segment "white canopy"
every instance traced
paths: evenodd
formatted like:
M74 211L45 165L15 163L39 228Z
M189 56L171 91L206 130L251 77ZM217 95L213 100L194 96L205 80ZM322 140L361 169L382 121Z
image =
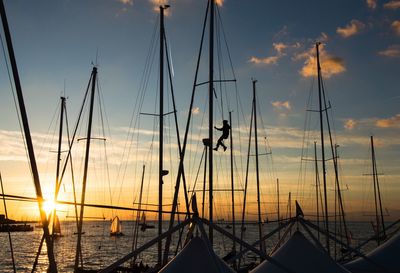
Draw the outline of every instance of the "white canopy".
M367 255L368 260L361 257L354 260L346 264L345 267L352 272L357 273L378 273L382 272L389 273L396 273L400 272L400 233L398 233L383 244L379 246Z
M206 243L202 238L198 237L194 237L172 260L159 271L159 273L234 273L234 271L220 258L216 255L212 249L208 247Z
M341 273L350 272L338 264L326 253L317 247L304 237L304 235L298 231L296 231L289 240L274 253L271 257L276 261L293 272L300 273ZM286 271L266 260L250 272L253 273L283 273Z

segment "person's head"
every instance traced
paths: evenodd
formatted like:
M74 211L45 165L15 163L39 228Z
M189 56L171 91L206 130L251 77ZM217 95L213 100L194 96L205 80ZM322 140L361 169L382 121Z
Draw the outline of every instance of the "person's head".
M223 124L228 124L228 121L227 120L223 120Z

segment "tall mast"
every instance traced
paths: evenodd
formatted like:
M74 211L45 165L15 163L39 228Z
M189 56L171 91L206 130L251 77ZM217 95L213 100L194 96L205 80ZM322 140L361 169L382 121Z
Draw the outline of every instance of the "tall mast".
M326 168L324 142L323 119L323 111L326 111L326 109L323 109L322 98L322 94L321 71L319 55L319 48L320 42L317 42L316 45L317 61L318 83L319 106L320 122L320 134L321 142L322 164L323 179L324 193L324 199L325 207L324 205L325 213L326 238L326 249L327 247L328 254L330 254L329 237L329 231L328 208L327 196L326 175Z
M138 209L136 218L136 222L134 228L134 236L132 244L132 251L136 250L137 246L138 239L139 225L140 219L144 212L141 211L142 200L143 190L144 181L145 171L145 165L143 165L142 172L141 182L139 196L138 205ZM136 255L133 260L134 262L136 259Z
M65 97L61 97L61 102L59 132L58 145L57 154L56 175L55 191L54 198L54 202L55 200L56 202L59 191L60 185L60 179L59 174L60 174L61 154L62 139L63 129L64 112L65 106ZM56 216L56 208L54 208L53 211L53 228L52 232L54 237L54 228Z
M168 5L162 5L158 8L160 8L160 46L159 75L160 79L159 88L160 95L159 110L159 188L158 225L158 235L160 236L162 233L162 215L163 183L163 145L164 109L164 39L165 35L164 20L164 10L168 8ZM162 242L160 239L158 242L158 264L161 265L162 261Z
M231 192L232 212L232 222L233 236L236 237L236 233L235 228L236 227L235 220L235 203L234 192L235 190L234 185L234 181L233 162L233 145L232 126L232 112L229 112L229 123L231 127L230 132L230 158L231 178ZM233 240L233 251L236 252L236 242L237 241Z
M317 149L316 140L314 143L314 152L315 170L315 176L316 200L316 214L317 218L318 234L318 241L320 238L320 234L319 227L320 223L319 214L319 179L318 164Z
M82 230L84 211L85 196L87 180L88 168L90 152L91 136L92 124L93 112L95 96L95 88L97 73L97 67L93 67L91 78L92 79L91 86L91 96L89 114L87 133L86 144L86 148L84 166L84 170L82 186L81 205L79 221L78 228L78 235L76 251L75 260L74 271L77 272L81 253L81 242Z
M58 272L53 250L53 246L48 227L48 222L46 214L43 208L43 197L41 187L40 180L33 147L27 114L26 111L18 70L15 57L12 41L5 10L3 0L0 0L0 10L4 33L7 45L9 58L12 69L15 87L17 95L20 112L25 138L27 148L30 161L32 175L36 193L41 220L43 227L43 231L46 243L49 262L49 266L48 271L52 273Z
M256 162L256 173L257 195L258 217L258 218L259 240L260 238L260 251L264 251L263 247L263 243L261 240L263 236L262 233L262 226L261 209L260 190L259 173L259 169L258 148L258 141L257 122L257 118L256 97L256 84L257 80L253 80L252 82L253 86L253 106L254 124L255 146L255 150L256 156L255 154Z
M214 89L214 77L213 73L214 63L214 18L215 0L210 0L211 6L210 4L209 40L209 135L210 145L214 143L213 140L213 111ZM209 239L212 247L213 243L213 230L212 226L213 222L213 150L210 146L209 153L209 219L210 223L209 228Z
M277 178L277 221L279 227L280 224L280 191L279 182L279 178ZM280 228L278 231L278 238L279 240L281 239Z
M248 146L247 151L246 165L245 180L244 192L243 203L241 221L241 234L240 239L243 241L245 229L246 231L245 224L246 202L247 198L248 182L249 168L251 143L253 123L253 105L252 105L249 130ZM241 258L239 258L238 265L240 268ZM240 251L242 251L243 247L244 246L240 245Z
M64 116L65 102L66 98L65 97L61 97L61 108L60 115L59 134L58 145L57 156L56 175L56 194L58 194L60 186L59 185L60 163L61 165L61 148L62 144L63 124Z
M338 153L337 148L340 146L336 143L334 147L333 159L334 161L335 179L337 190L337 194L339 205L340 212L339 213L341 217L342 223L343 221L343 226L347 244L347 247L349 247L351 243L347 226L343 204L343 200L339 181L338 166ZM329 129L330 136L330 140L331 138L331 134ZM332 144L332 140L331 139L331 144Z
M373 136L370 137L371 143L371 154L373 173L372 172L373 178L374 189L375 209L376 216L377 230L377 241L379 245L380 243L380 233L383 232L383 236L386 237L385 230L382 205L380 191L379 185L378 174L376 163L375 153L374 146ZM379 204L380 217L379 218L378 207L378 202Z

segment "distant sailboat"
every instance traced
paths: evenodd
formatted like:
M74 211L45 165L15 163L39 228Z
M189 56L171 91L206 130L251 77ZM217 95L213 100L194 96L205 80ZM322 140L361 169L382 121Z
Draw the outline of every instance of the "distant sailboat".
M63 236L61 232L61 227L59 219L60 218L56 215L55 217L53 229L53 238L63 237L61 236Z
M112 221L111 226L110 236L123 236L121 225L121 221L120 221L118 216L115 216Z
M143 231L143 232L147 229L149 228L152 229L156 227L154 225L150 225L146 223L146 217L144 212L142 215L140 226L141 226L141 231Z

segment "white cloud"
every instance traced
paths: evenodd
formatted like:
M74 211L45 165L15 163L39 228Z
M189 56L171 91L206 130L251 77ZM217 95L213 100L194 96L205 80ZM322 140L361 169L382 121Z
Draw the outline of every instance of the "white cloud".
M353 36L357 34L362 30L365 28L365 24L358 20L354 19L353 18L349 24L344 27L338 27L336 31L341 37L346 38Z

